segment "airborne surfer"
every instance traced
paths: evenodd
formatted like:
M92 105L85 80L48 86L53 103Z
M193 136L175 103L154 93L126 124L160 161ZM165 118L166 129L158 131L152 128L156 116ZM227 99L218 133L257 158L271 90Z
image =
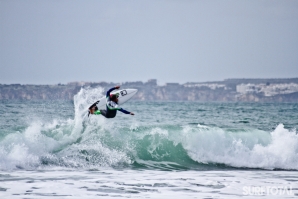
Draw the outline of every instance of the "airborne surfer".
M107 91L106 96L106 110L98 110L98 109L97 105L99 101L96 102L89 107L89 112L88 117L89 115L89 114L100 115L102 115L107 118L113 118L116 116L117 110L118 110L126 114L134 115L134 113L127 111L122 108L118 106L118 95L116 94L111 94L112 91L121 87L119 86L115 86Z

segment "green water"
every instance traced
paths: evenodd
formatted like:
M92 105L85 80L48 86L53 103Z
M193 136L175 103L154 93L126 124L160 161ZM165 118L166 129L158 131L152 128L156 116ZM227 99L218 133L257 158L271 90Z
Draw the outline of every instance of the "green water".
M126 115L119 112L115 119L106 119L101 116L93 116L85 118L86 108L95 99L85 96L93 96L94 90L82 91L71 101L0 101L0 169L31 169L56 167L98 169L103 167L124 168L143 168L163 170L189 170L242 169L298 169L298 138L296 131L298 124L298 103L214 103L184 102L137 102L131 101L123 105L124 109L134 112L135 116Z

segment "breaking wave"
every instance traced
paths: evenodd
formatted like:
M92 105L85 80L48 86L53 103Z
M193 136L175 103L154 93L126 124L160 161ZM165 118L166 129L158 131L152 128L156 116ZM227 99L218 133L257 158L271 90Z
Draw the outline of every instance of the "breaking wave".
M0 170L45 168L58 167L92 169L99 169L103 167L161 169L171 170L184 169L195 169L202 170L232 168L298 170L298 136L295 129L286 129L283 124L279 124L272 132L268 132L256 129L231 130L201 125L158 124L152 124L140 125L137 121L123 126L118 125L112 120L108 120L102 117L87 117L86 112L88 106L102 96L103 88L84 88L74 98L74 104L75 114L74 119L57 119L47 122L34 121L22 132L11 132L0 140Z

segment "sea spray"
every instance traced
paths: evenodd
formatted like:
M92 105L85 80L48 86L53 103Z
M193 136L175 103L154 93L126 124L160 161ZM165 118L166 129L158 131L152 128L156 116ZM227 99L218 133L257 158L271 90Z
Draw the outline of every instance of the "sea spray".
M126 168L140 168L170 170L191 169L200 170L241 168L280 169L291 169L298 170L298 140L296 130L288 128L281 124L272 130L266 130L253 127L255 118L243 113L233 112L230 104L198 104L163 102L156 102L146 103L136 102L124 104L137 113L134 117L119 113L115 119L107 119L99 115L87 116L88 107L105 94L102 88L82 88L74 98L73 107L63 104L59 106L50 102L28 102L26 113L34 107L34 113L30 122L17 130L8 131L15 128L8 128L1 138L0 143L0 170L47 168L56 167L90 169L99 169L103 167ZM49 112L44 112L42 107L48 107L55 108L48 120L42 119ZM62 107L66 115L74 111L73 118L65 117L55 117L55 113L64 115L60 111ZM236 122L239 117L248 118L250 123ZM244 110L256 105L252 104L246 105L237 104ZM262 105L259 109L254 108L254 112L262 109L266 110L267 106ZM269 120L265 129L276 123ZM261 120L258 125L263 127L265 120ZM16 115L11 115L19 120L23 116ZM275 114L271 105L269 113ZM291 123L295 125L294 121L290 120L287 125ZM205 123L197 123L198 119ZM27 104L22 104L24 110ZM279 120L284 121L288 116ZM256 116L262 113L256 112ZM32 115L26 115L30 119ZM224 113L219 111L225 109ZM202 109L207 110L202 113ZM39 115L41 119L36 119Z
M298 136L295 130L290 131L284 128L284 125L279 124L273 132L269 133L258 130L244 131L235 133L216 128L210 129L204 132L200 131L194 134L189 135L187 139L183 142L183 146L187 149L189 155L197 162L214 163L220 163L235 167L271 169L298 169Z

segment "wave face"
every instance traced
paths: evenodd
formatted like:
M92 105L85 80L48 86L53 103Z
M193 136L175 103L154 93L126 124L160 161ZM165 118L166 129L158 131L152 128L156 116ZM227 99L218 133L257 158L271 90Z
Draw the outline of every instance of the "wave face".
M87 88L81 90L74 98L73 106L67 102L46 102L31 102L27 104L23 102L2 102L1 109L4 113L9 110L15 113L1 118L2 127L0 134L0 170L51 168L58 167L88 169L99 169L103 167L126 168L135 168L171 170L187 169L202 170L239 168L244 169L273 169L298 170L298 136L295 129L297 121L293 113L287 112L284 105L277 111L282 110L291 128L288 128L279 123L275 129L269 130L271 125L281 118L266 121L266 114L272 114L272 105L265 105L256 108L254 104L241 105L237 104L163 103L159 102L151 103L132 102L124 105L129 110L135 112L136 116L125 115L119 112L115 119L106 119L101 116L95 116L87 117L86 110L91 104L103 95L103 90L99 88ZM291 105L290 111L295 109L297 105ZM19 109L15 112L16 103ZM292 124L288 118L293 118ZM4 126L4 120L8 122ZM51 111L40 111L45 109Z

